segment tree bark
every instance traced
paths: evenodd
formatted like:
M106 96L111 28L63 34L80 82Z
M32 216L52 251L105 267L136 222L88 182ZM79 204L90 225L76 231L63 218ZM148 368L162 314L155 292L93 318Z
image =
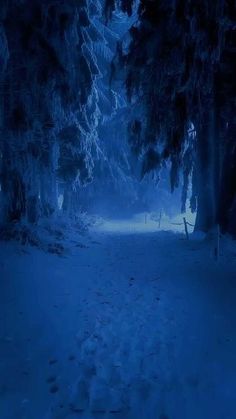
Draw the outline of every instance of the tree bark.
M195 231L202 231L207 232L214 226L215 222L214 200L212 182L212 172L213 168L212 161L212 154L210 136L211 135L210 122L210 117L209 113L205 116L204 121L197 129L196 159L197 181L196 187L197 197L197 213L195 227Z
M230 123L228 129L226 143L226 148L223 162L222 173L221 188L219 208L219 222L223 233L229 233L236 237L236 148L235 144L236 134L236 124Z

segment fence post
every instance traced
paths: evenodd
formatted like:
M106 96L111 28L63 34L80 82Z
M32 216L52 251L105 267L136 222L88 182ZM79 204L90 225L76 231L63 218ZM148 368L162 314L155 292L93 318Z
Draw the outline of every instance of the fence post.
M162 210L160 210L159 219L159 229L161 225L162 214Z
M216 238L215 253L215 258L217 262L219 259L220 242L220 228L219 224L217 224L216 229Z
M189 236L187 222L185 217L183 217L184 224L185 230L185 232L187 240L189 240Z

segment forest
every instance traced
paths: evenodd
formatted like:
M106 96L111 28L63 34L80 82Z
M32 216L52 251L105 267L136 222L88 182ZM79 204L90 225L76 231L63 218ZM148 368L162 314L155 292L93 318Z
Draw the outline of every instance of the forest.
M107 0L104 4L98 1L34 2L26 8L25 2L9 1L1 9L1 225L24 222L34 224L44 217L55 217L59 210L58 197L62 198L62 209L69 217L78 212L80 206L92 192L93 186L86 190L86 186L105 182L105 186L112 189L120 186L130 190L138 189L137 182L149 172L157 173L168 163L171 191L179 186L181 173L182 211L185 207L188 189L191 189L190 205L192 211L197 213L195 229L207 232L219 223L222 233L236 234L235 217L236 172L234 135L235 131L235 1L197 2L170 1L166 2L141 1L138 10L133 1L121 1L121 10L129 16L135 13L135 19L118 16L113 23L112 14L116 6L115 2ZM124 131L118 131L127 142L117 138L117 125Z
M236 415L235 391L236 381L236 292L236 4L233 0L0 0L0 415L1 419L138 419L234 419Z

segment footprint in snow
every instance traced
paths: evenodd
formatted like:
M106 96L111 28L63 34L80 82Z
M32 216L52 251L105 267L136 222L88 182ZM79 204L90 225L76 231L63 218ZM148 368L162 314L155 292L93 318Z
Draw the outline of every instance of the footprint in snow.
M56 380L56 376L49 376L46 381L46 382L50 384L55 382Z
M49 365L53 365L57 363L58 361L59 360L53 358L49 360Z
M59 388L57 384L53 384L50 388L50 393L52 393L53 394L58 392L59 390Z

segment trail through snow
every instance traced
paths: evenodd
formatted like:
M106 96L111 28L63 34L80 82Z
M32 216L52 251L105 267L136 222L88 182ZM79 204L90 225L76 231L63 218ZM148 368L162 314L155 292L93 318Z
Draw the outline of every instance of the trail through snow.
M226 249L218 264L214 261L210 246L204 242L194 240L187 242L181 234L166 232L120 232L118 228L111 229L106 226L90 233L87 237L71 239L70 249L63 258L30 248L25 248L9 243L0 245L1 266L0 325L0 419L87 419L91 418L112 419L234 419L236 415L235 389L236 385L236 257L235 246Z

